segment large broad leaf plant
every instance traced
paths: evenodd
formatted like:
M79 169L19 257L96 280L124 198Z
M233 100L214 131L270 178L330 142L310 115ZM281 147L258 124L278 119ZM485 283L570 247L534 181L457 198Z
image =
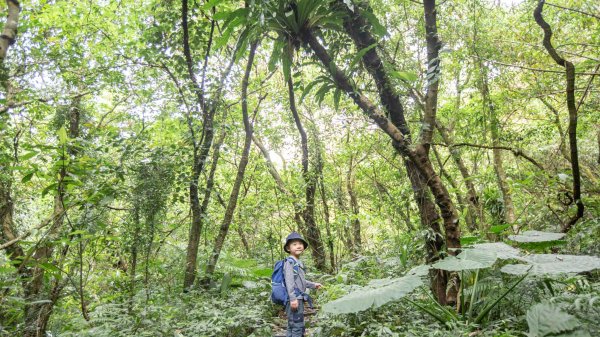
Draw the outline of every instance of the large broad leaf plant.
M531 254L502 242L475 244L462 250L457 256L450 256L431 265L422 265L415 268L400 278L372 280L367 286L357 288L346 295L323 305L323 312L330 314L341 314L356 313L373 308L377 308L394 301L404 298L442 322L462 317L447 308L441 308L437 311L422 307L408 297L416 290L421 289L425 284L424 280L430 268L445 270L451 272L475 272L476 276L473 288L477 287L477 278L480 270L494 267L498 260L515 261L504 266L499 270L509 276L517 277L514 283L488 303L479 313L461 312L467 320L476 324L480 323L493 307L522 281L528 277L556 277L561 274L572 274L592 271L600 268L600 258L593 256L585 256L554 254ZM547 302L543 302L532 306L526 315L530 330L528 336L591 336L575 317L564 312L559 306ZM508 238L517 244L536 244L540 247L547 247L548 243L555 244L560 243L564 235L560 233L530 231L517 235ZM472 289L470 293L474 294L476 290Z

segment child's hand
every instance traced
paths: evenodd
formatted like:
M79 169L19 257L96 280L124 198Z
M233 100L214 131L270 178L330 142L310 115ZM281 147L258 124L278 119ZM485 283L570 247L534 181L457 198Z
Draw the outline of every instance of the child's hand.
M316 289L320 289L324 286L323 285L319 283L315 283L315 287Z
M298 308L298 300L294 300L290 302L290 304L292 311L296 311Z

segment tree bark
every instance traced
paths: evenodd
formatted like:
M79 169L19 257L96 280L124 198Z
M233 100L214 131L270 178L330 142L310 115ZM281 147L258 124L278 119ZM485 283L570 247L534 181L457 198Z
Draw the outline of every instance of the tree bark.
M449 131L443 126L436 122L436 127L444 142L449 147L449 151L452 158L460 173L467 188L467 198L470 211L478 220L481 227L485 222L485 217L481 203L479 201L479 197L474 185L473 180L458 149L453 147L454 142L453 141ZM469 227L469 229L473 230L477 229L477 225L476 221L474 221Z
M59 299L62 288L59 278L53 278L54 284L49 294L43 294L45 275L45 269L36 265L31 272L32 278L24 285L24 292L26 300L32 304L25 306L25 326L24 337L40 337L45 336L47 323L51 315L54 303ZM64 181L67 175L68 170L64 163L66 163L68 157L74 158L77 153L76 148L67 144L63 144L63 152L61 155L61 161L63 164L59 170L57 192L54 199L53 222L44 241L38 244L38 247L33 255L34 260L38 263L50 263L55 264L59 262L58 258L53 259L54 247L54 241L59 238L60 233L63 226L65 209L64 205L65 189L66 185ZM72 139L76 139L79 135L79 127L81 114L80 107L80 99L76 99L73 105L69 110L69 119L68 136ZM64 259L68 251L68 245L63 248L62 254ZM40 303L40 301L50 299L50 303Z
M291 75L287 80L290 110L301 138L302 160L302 174L305 185L305 205L302 214L308 241L315 264L316 268L322 271L326 270L326 259L320 231L316 223L314 215L316 186L317 182L317 175L309 171L309 159L308 138L301 121L296 106L294 88Z
M206 211L206 207L200 204L199 193L199 177L204 172L205 166L215 134L214 129L214 120L216 112L220 105L222 92L227 78L235 61L235 50L232 54L231 60L221 74L215 89L215 95L208 105L204 90L204 80L208 65L207 61L212 43L214 31L214 20L211 25L211 29L202 72L202 84L198 83L193 67L194 63L189 44L188 11L188 0L182 0L183 49L189 78L191 82L191 86L196 98L195 111L201 110L203 119L202 132L198 143L190 111L188 111L187 122L193 145L193 151L192 174L189 185L189 197L192 216L189 235L184 276L184 291L192 285L194 280L200 236ZM203 204L210 202L210 192L205 194Z
M545 1L540 0L533 14L535 21L542 29L544 33L543 44L545 48L556 63L565 68L566 82L566 92L567 106L569 113L569 124L568 129L571 164L573 179L573 199L577 207L576 214L569 219L560 230L565 233L572 228L583 215L584 211L584 205L581 196L581 180L578 154L577 135L577 109L575 99L575 68L572 62L566 60L559 55L551 42L552 34L552 30L550 26L544 19L542 15L543 8Z
M220 229L215 241L214 247L208 261L204 278L201 284L205 287L209 286L215 270L218 259L227 235L237 205L237 201L241 185L244 178L245 172L249 159L250 148L252 140L253 129L248 112L248 93L249 77L254 61L255 52L258 45L258 41L252 42L244 76L242 82L242 109L245 132L244 146L235 180Z
M427 154L427 150L423 145L419 144L412 146L399 128L374 104L363 94L353 87L349 79L337 66L324 48L311 31L304 31L303 40L314 52L324 66L330 73L337 87L342 90L391 138L396 149L402 155L410 162L407 166L412 170L414 164L414 175L408 170L411 182L426 183L433 195L440 210L444 224L446 237L446 246L451 254L458 254L460 247L460 232L458 215L448 192L440 178L435 172ZM446 297L437 299L442 303L446 304ZM421 174L425 181L415 179ZM433 231L436 227L431 227Z
M410 137L410 132L404 116L404 111L398 95L393 91L393 86L386 72L384 65L375 48L371 48L361 57L364 65L375 81L381 102L389 119L373 104L366 97L355 90L347 78L332 61L326 51L316 40L311 43L309 33L306 41L332 75L337 85L350 96L361 109L385 132L392 138L395 149L405 157L405 163L420 211L422 224L434 232L430 237L434 240L427 243L429 259L440 259L437 253L443 248L437 237L442 235L437 220L439 216L435 207L429 198L425 186L427 186L434 196L444 221L447 248L451 248L449 254L456 254L460 245L460 229L458 225L458 216L448 192L433 169L428 154L429 145L434 125L437 106L437 79L435 75L439 70L439 58L435 57L439 51L440 44L437 34L437 27L435 15L435 1L425 1L424 7L425 13L428 63L434 65L429 79L424 122L421 139L422 143L412 147ZM344 21L344 28L359 50L363 50L378 43L367 29L368 24L361 14L357 5L352 11L341 0L337 3L346 8L346 17ZM446 281L442 275L432 277L434 291L440 303L446 303L445 289ZM456 286L451 293L453 298Z
M498 118L496 107L491 98L488 81L488 73L487 69L483 64L479 58L478 61L480 76L480 90L484 104L487 108L490 119L490 127L493 149L492 149L494 168L497 180L498 187L502 195L504 212L503 221L507 224L511 224L515 233L518 231L518 227L515 223L515 211L511 193L507 181L507 177L504 168L502 150L498 148L500 144L500 122ZM482 228L482 232L487 232L489 228Z
M330 216L329 207L327 201L325 186L323 177L321 169L320 172L320 179L319 183L321 199L323 206L324 218L326 227L327 239L327 244L329 251L331 270L334 271L336 270L336 261L335 257L333 236L331 231Z
M358 201L354 188L353 168L354 164L353 161L353 157L351 154L349 162L349 166L346 177L346 185L348 194L350 201L350 205L352 213L352 229L353 245L352 247L353 253L358 254L362 251L361 226L359 218L360 212Z
M323 171L323 167L322 144L318 132L315 126L315 133L316 147L316 162L315 169L318 180L319 186L319 190L323 207L324 218L326 229L327 239L327 244L329 251L331 270L335 271L336 267L333 237L331 231L329 205L328 207Z
M4 64L4 59L6 58L9 47L15 43L16 39L19 15L21 9L18 0L7 0L6 2L8 10L7 18L2 33L0 36L0 84L7 92L5 98L7 98L7 107L10 103L8 97L10 96L8 92L9 87L8 80L9 77L7 68ZM6 111L0 111L1 114Z
M196 274L197 260L200 237L202 232L203 224L210 200L211 195L214 185L214 176L217 167L220 154L220 148L224 141L226 134L226 130L222 130L218 139L214 146L211 162L211 166L207 180L203 201L198 212L201 216L195 227L191 225L187 249L186 262L186 266L184 278L184 292L193 285Z

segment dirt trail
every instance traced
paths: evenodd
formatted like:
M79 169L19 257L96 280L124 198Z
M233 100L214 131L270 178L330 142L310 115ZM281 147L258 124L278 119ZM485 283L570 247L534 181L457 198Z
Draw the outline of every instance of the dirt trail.
M287 318L283 309L278 311L277 317L275 317L273 321L274 325L272 327L273 337L285 337L287 328ZM305 337L309 337L312 336L313 325L314 325L317 319L316 310L307 308L305 311L305 324L308 328L306 330Z

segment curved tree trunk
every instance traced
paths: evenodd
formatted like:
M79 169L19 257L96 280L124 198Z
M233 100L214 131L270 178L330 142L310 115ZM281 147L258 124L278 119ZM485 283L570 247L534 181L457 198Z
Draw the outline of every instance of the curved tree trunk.
M306 188L305 191L305 206L302 214L304 221L306 236L317 269L324 271L326 269L325 256L325 252L322 241L320 231L316 223L314 215L316 186L317 182L317 175L309 171L309 161L308 138L301 121L296 107L295 96L292 77L290 76L287 80L290 109L301 138L302 160L302 174Z
M458 225L459 218L448 192L434 170L428 155L437 109L437 91L439 72L439 49L440 45L437 32L435 1L429 0L424 2L425 22L428 56L428 88L422 134L421 143L415 146L411 145L410 132L404 116L404 111L398 95L393 91L393 87L383 63L375 48L368 49L362 56L363 63L375 81L381 103L387 113L383 113L365 96L355 90L348 79L333 62L327 52L311 34L307 34L305 40L331 74L338 87L348 94L354 101L376 124L393 139L396 150L405 157L407 170L421 213L422 222L434 232L433 239L442 234L437 221L439 216L424 187L426 183L433 195L440 210L444 225L446 238L446 246L451 254L457 254L460 247L460 229ZM369 25L360 13L360 9L356 5L353 11L347 8L344 28L359 50L364 50L378 43L368 30ZM432 279L434 291L440 303L446 303L445 289L446 281L441 270ZM440 259L437 253L443 248L438 242L427 242L429 259ZM455 301L454 296L457 287L453 287L450 293L450 302ZM346 7L343 1L338 1L338 5Z
M584 210L584 205L581 196L581 183L577 139L577 109L575 101L575 68L573 64L561 57L551 43L552 34L552 30L549 24L543 19L542 12L545 1L540 0L533 14L536 23L541 27L544 32L543 44L545 48L556 63L565 68L566 82L566 94L567 106L569 113L569 125L568 129L571 164L573 179L573 199L577 208L576 213L561 229L562 232L568 232L577 222L583 216Z
M237 201L241 185L245 174L245 170L249 160L250 146L251 146L253 129L248 112L248 89L250 73L254 62L254 58L258 42L253 42L251 45L245 72L242 82L242 109L245 132L245 137L243 150L235 179L222 223L218 234L211 254L209 257L204 278L201 283L205 287L209 286L215 270L218 259L228 233L230 225L234 215L237 204Z
M447 190L434 170L428 155L426 147L420 144L413 146L398 127L367 97L355 89L348 78L333 61L325 49L311 31L303 33L303 40L308 45L330 73L336 85L348 95L393 141L394 146L400 154L404 156L414 167L417 174L422 175L441 212L446 236L446 246L451 254L458 254L460 247L460 237L459 218L453 203ZM382 73L387 79L387 75L383 72L383 66L380 62ZM382 96L387 96L387 92L382 89ZM446 298L441 298L440 303L446 303ZM396 117L403 117L402 114Z

